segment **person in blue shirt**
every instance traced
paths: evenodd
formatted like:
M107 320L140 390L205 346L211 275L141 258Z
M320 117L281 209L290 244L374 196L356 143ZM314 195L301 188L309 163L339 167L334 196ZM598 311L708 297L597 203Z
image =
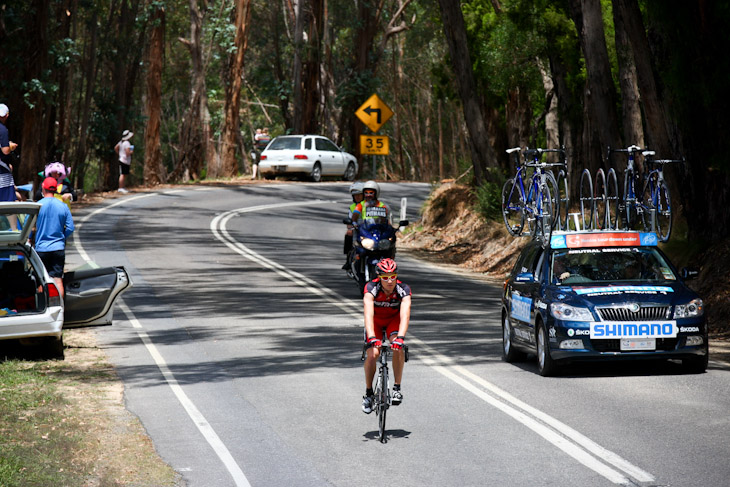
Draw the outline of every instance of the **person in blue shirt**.
M51 176L44 180L42 185L44 198L39 201L41 208L38 214L36 225L35 244L36 251L43 262L49 274L53 278L62 299L64 298L63 276L65 261L65 247L66 241L74 231L74 224L69 207L59 199L54 196L57 191L57 180Z

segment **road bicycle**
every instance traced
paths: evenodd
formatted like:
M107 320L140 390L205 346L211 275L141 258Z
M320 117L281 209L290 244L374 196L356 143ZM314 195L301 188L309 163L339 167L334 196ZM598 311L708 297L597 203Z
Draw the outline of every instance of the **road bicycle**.
M391 343L387 338L385 332L383 332L382 343L378 360L378 367L373 390L374 394L372 407L375 412L378 419L379 430L379 440L382 444L387 442L386 431L386 420L387 412L392 403L392 392L389 380L389 372L388 359L391 354ZM403 348L405 355L405 363L409 360L408 346L404 344ZM365 360L368 347L366 344L363 349L361 360Z
M515 177L507 180L502 188L502 211L504 222L509 233L514 236L522 236L526 220L528 225L528 234L545 243L549 242L553 227L557 222L559 213L558 184L553 174L545 169L553 166L564 165L544 162L540 160L542 154L548 152L558 152L560 149L527 149L523 152L525 159L525 163L520 163L518 155L522 148L517 147L506 150L507 154L516 154L517 170ZM527 177L528 167L535 169L526 186L524 181Z
M642 214L642 220L645 231L655 231L660 242L668 242L672 229L672 212L670 192L664 177L664 165L672 163L684 163L685 159L653 159L655 151L644 151L646 165L653 168L646 174L641 200Z
M638 224L640 215L643 223L643 213L645 209L641 199L641 194L637 193L637 187L640 182L640 177L636 161L636 154L640 153L645 157L653 153L636 145L632 145L624 149L612 149L608 146L607 153L607 159L610 164L611 153L626 153L628 156L626 169L624 173L623 188L623 193L618 205L618 212L622 216L617 223L623 221L620 226L625 229L629 230Z

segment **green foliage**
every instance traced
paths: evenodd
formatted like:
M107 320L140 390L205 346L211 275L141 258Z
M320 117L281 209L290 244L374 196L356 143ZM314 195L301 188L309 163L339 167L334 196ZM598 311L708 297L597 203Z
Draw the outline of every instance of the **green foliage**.
M476 186L473 190L473 194L475 199L475 208L480 215L489 220L501 220L501 197L502 187L504 183L504 178L499 170L493 169L490 178L493 181L488 181L480 186Z

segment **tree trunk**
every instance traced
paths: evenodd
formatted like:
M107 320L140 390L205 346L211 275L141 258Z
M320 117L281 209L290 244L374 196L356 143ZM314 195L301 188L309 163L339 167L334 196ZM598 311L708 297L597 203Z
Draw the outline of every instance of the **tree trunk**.
M228 63L225 103L224 111L225 119L222 136L221 159L221 175L225 177L235 177L238 172L238 167L236 155L240 130L239 115L242 79L244 63L244 55L247 47L249 27L251 12L251 0L236 0L233 16L236 35L234 39L235 51L229 56Z
M453 0L438 0L442 16L442 20L452 62L458 90L462 102L466 123L469 133L469 142L474 170L475 183L480 186L485 180L486 167L497 165L497 159L493 149L488 142L487 128L476 89L466 34L464 20L459 1Z
M624 139L624 145L637 145L644 148L644 139L639 92L636 74L636 68L629 38L627 34L623 16L623 9L614 7L613 12L615 32L615 40L619 72L619 85L621 90L622 112Z
M80 121L78 145L73 158L75 169L76 183L78 188L84 188L86 159L88 152L88 147L89 125L94 89L96 82L97 68L98 18L95 10L88 25L91 29L89 46L85 46L84 67L84 73L83 77L85 82L84 94L84 98L80 108ZM116 155L115 151L111 150L112 153Z
M621 141L619 134L615 100L616 98L605 41L603 21L600 0L571 0L571 12L579 37L585 61L587 74L584 95L583 162L593 172L602 165L602 160L607 146L616 147L620 145Z
M320 118L321 112L320 108L321 62L321 44L322 32L323 0L309 0L309 6L306 17L309 27L308 32L306 54L302 72L302 107L300 127L301 133L318 133L320 126Z
M166 179L165 168L162 162L160 146L161 102L162 70L164 49L165 15L164 7L158 7L153 14L151 20L153 26L147 48L148 54L146 86L146 108L147 122L144 134L145 145L144 162L144 182L148 187L163 183Z

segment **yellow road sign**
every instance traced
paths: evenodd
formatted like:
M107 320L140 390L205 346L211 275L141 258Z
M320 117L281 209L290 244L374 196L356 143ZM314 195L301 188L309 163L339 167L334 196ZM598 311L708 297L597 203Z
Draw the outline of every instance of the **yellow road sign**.
M391 109L374 93L355 113L358 118L370 128L373 132L377 132L381 127L384 124L392 117L393 113Z
M367 135L360 135L360 154L365 155L389 155L389 136Z

